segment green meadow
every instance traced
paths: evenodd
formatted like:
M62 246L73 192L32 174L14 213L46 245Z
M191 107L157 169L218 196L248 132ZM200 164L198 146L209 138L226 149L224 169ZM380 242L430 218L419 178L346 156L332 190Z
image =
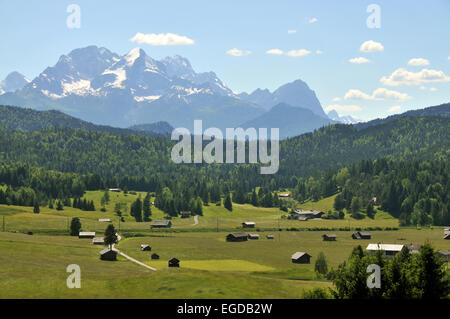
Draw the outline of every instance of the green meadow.
M111 200L104 213L99 210L102 192L87 192L86 198L95 202L97 212L86 212L66 206L62 212L42 206L40 214L33 214L33 207L0 206L0 222L5 231L0 233L0 298L301 298L303 290L318 287L332 287L332 283L316 276L314 269L314 263L319 253L323 252L327 259L329 268L335 268L346 260L353 248L359 244L364 248L370 243L422 244L428 241L437 249L449 249L449 244L442 239L442 228L398 228L398 220L379 210L374 219L355 220L346 215L344 220L310 220L304 222L284 219L286 213L274 208L265 208L233 204L233 211L229 212L221 206L204 206L204 215L198 217L199 224L194 226L194 218L173 218L173 228L166 230L151 230L149 222L137 223L129 213L129 207L139 194L110 193ZM103 246L94 246L90 239L80 239L68 235L68 226L72 217L79 217L84 231L96 231L101 237L108 223L98 222L98 218L110 218L115 227L119 228L119 217L113 212L116 202L126 203L128 208L123 212L124 222L120 222L120 232L122 239L116 247L126 254L158 270L151 271L120 256L116 262L101 261L98 255ZM245 221L254 221L257 228L245 231L259 234L261 239L242 242L226 242L225 237L231 231L242 231L241 223ZM78 264L81 268L81 289L69 289L66 285L67 276L66 267L71 264ZM373 227L371 240L352 240L351 235L354 228ZM333 198L327 198L318 202L299 205L305 209L314 209L326 211L332 207ZM311 264L296 265L291 262L291 255L298 251L306 252L312 256ZM337 242L323 242L321 235L332 232L337 235ZM168 261L172 256L180 259L180 268L168 268ZM152 220L164 219L164 213L152 206ZM140 244L149 244L153 249L149 252L140 250ZM155 261L150 258L152 253L157 253L161 258ZM273 234L275 239L266 239L267 234ZM352 230L338 230L347 226ZM385 231L386 227L399 229ZM333 229L317 231L318 228Z

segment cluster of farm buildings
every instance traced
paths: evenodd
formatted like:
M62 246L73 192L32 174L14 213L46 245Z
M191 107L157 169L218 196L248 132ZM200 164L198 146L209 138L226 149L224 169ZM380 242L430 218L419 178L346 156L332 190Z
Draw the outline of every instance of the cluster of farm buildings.
M419 252L420 246L411 244L407 245L395 244L369 243L366 249L369 253L374 254L381 250L384 257L391 258L399 252L406 246L411 254ZM243 242L249 240L257 240L261 238L259 234L240 232L227 234L226 239L227 242ZM324 213L319 211L296 210L290 213L290 219L305 220L317 218L321 218ZM312 256L306 252L295 252L291 257L292 263L303 264L309 264ZM88 238L92 239L94 245L104 245L104 237L95 237L95 232L79 232L79 238ZM115 260L118 252L115 248L106 248L100 252L101 260ZM372 237L371 233L367 231L357 231L350 236L356 240L370 240ZM170 220L157 220L152 223L151 228L171 228L172 224ZM337 234L322 234L323 241L337 241ZM179 267L180 263L179 259L174 257L168 260L168 267ZM446 250L441 250L438 254L448 262L450 259L450 251ZM252 221L246 221L241 224L243 228L256 228L256 223ZM182 218L187 218L193 215L190 211L182 211L180 214ZM450 239L450 228L444 228L444 239ZM151 251L151 246L147 244L141 244L141 251ZM160 259L159 255L155 253L151 253L151 259ZM272 234L268 234L265 238L272 240L276 237ZM98 221L108 222L112 222L108 219L102 219Z

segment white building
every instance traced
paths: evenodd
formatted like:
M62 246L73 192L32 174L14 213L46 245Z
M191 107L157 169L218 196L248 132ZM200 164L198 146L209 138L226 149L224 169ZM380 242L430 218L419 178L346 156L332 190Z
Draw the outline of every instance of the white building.
M366 249L368 251L372 254L374 255L377 251L382 251L384 257L392 258L394 255L401 251L404 246L405 245L389 244L369 244Z

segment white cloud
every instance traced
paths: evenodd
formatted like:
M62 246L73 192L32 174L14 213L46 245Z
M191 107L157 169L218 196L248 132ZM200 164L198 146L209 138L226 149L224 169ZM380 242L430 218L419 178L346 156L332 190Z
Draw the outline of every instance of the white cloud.
M431 89L430 87L430 91L434 91L432 92L437 91L437 88L432 87Z
M355 89L351 89L344 95L344 99L358 99L367 100L371 100L372 98L370 95L363 92L359 90Z
M450 82L450 77L446 75L443 71L439 70L427 69L423 69L418 72L411 72L403 68L399 68L392 73L389 77L381 77L380 82L386 85L393 86L400 86L402 85L407 86L420 85L424 83L439 82Z
M309 55L311 52L305 49L300 49L298 50L291 50L286 53L287 56L294 57L301 57Z
M344 99L348 100L348 99L371 100L395 100L402 101L412 99L408 94L386 89L387 88L379 88L374 90L372 94L370 95L359 90L355 89L351 89L345 94Z
M450 60L450 56L448 56L448 60Z
M288 30L288 32L287 30L288 34L293 34L297 33L297 30Z
M342 100L340 97L335 97L335 99L334 97L332 101L334 102L338 102Z
M408 61L408 65L413 66L426 66L430 64L429 60L422 58L413 58Z
M266 54L275 55L281 55L285 53L282 50L278 49L271 49L267 51L266 50Z
M424 86L421 86L420 89L421 90L425 90L428 89Z
M317 18L313 17L314 18L310 18L308 21L308 23L313 24L311 23L315 23L319 20Z
M411 97L406 93L402 93L397 91L389 90L385 88L378 88L373 92L372 97L377 100L397 100L402 101L411 99Z
M321 50L316 50L316 54L323 54L323 51Z
M237 57L245 56L251 54L251 51L247 50L242 50L235 48L226 51L227 54Z
M380 52L384 50L384 48L382 44L381 43L370 40L365 42L360 46L360 51L363 52L367 53L376 52Z
M362 111L362 108L360 106L354 105L345 105L331 104L333 105L329 105L325 108L325 112L327 113L332 110L336 110L338 112L358 112Z
M138 32L135 36L130 39L131 42L136 42L140 44L146 44L154 46L165 46L186 45L194 45L195 41L187 37L171 33L151 34L145 34Z
M349 62L355 64L359 64L372 62L368 59L363 57L359 57L355 58L349 59Z
M389 108L387 112L391 114L394 113L400 112L401 110L401 106L399 105L395 105L397 106L393 106Z

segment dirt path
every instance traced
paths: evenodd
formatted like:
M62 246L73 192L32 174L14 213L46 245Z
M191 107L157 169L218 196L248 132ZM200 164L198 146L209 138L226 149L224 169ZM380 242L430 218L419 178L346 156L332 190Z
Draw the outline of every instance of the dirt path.
M149 266L129 256L119 250L118 249L119 254L129 260L135 263L148 269L153 271L157 271L157 269Z
M198 225L199 221L198 223L198 217L196 214L194 217L194 224L191 226L195 226Z
M157 269L149 266L127 255L118 249L114 247L115 245L111 246L118 251L117 252L120 254L120 255L133 262L148 269L153 271L157 271ZM117 234L118 239L118 243L121 239L121 236Z

